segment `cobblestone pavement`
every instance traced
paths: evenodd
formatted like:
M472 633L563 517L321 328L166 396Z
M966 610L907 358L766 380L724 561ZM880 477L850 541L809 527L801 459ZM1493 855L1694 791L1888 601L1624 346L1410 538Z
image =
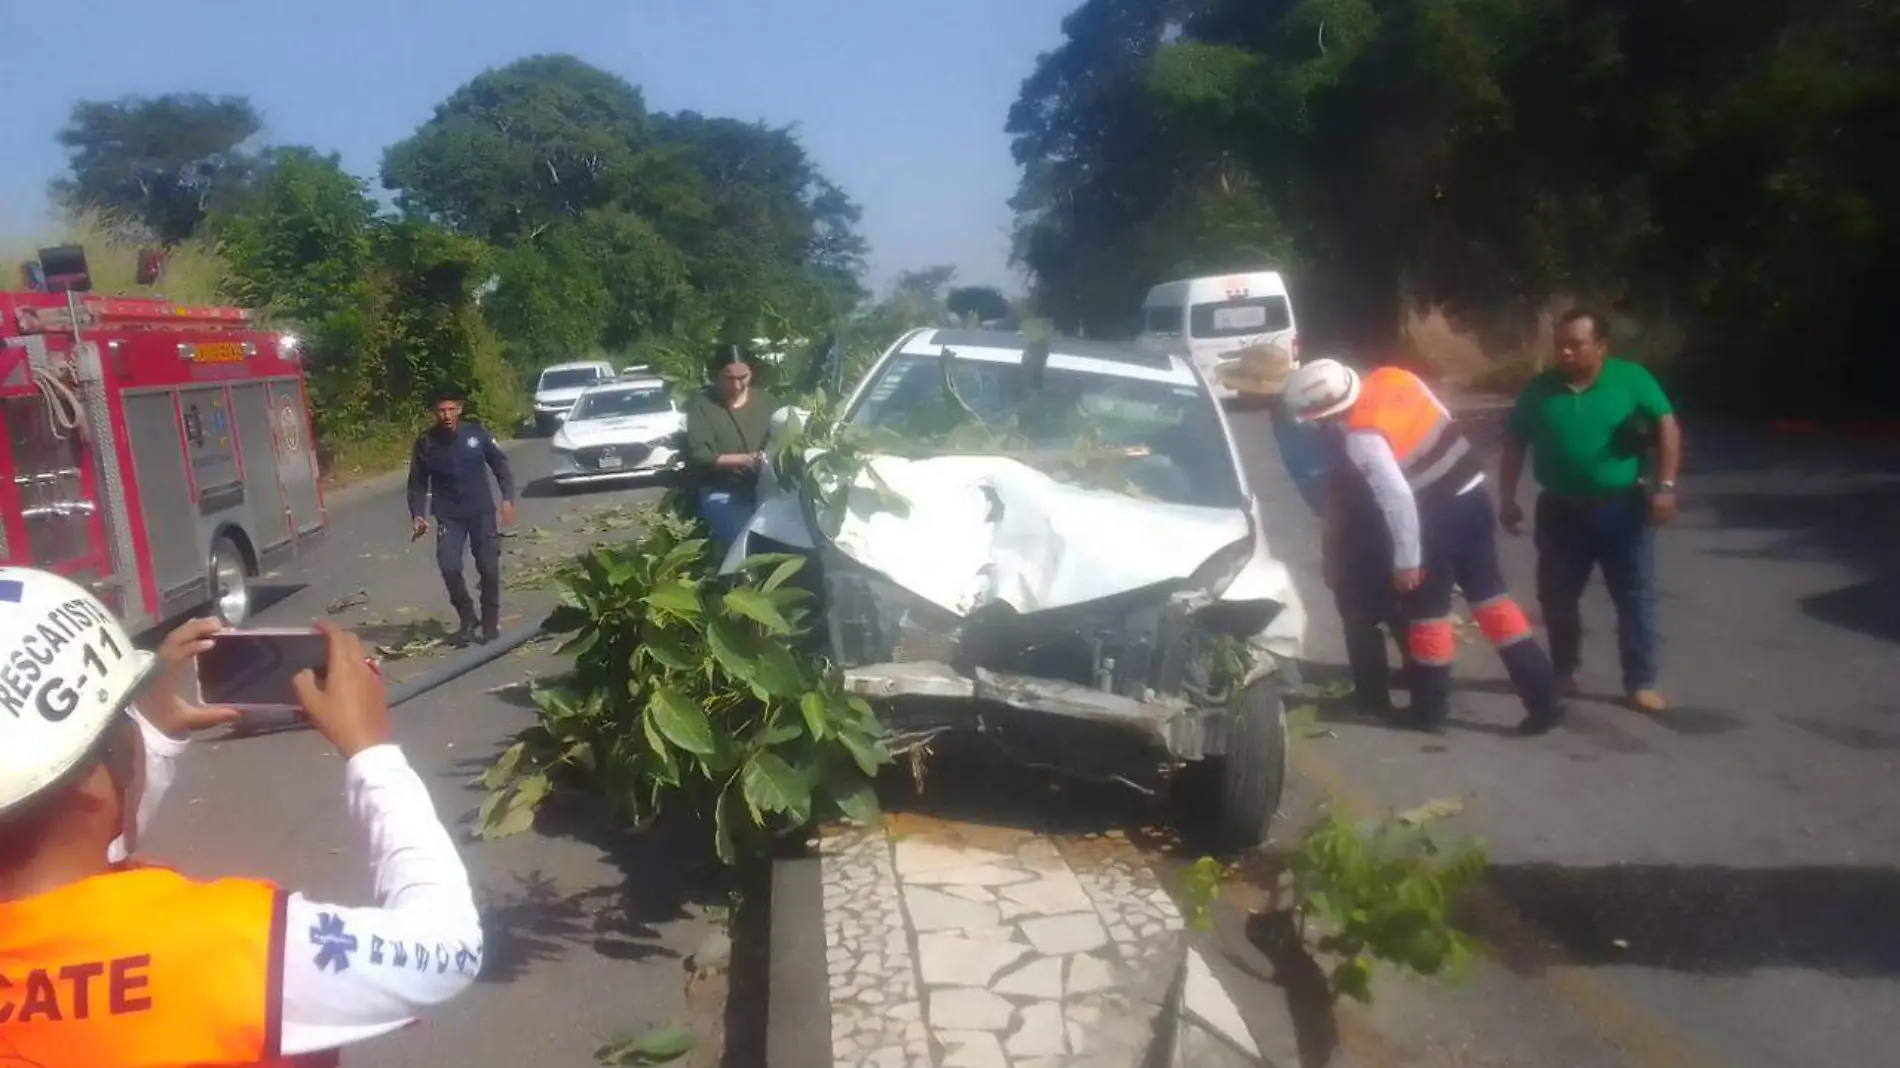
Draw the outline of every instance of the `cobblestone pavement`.
M1157 1038L1171 1049L1169 1063L1210 1067L1259 1063L1257 1048L1239 1014L1204 963L1186 947L1183 917L1147 862L1126 841L1105 834L1068 837L906 815L891 815L879 830L834 830L820 842L834 1062L839 1068L1115 1068L1149 1064Z

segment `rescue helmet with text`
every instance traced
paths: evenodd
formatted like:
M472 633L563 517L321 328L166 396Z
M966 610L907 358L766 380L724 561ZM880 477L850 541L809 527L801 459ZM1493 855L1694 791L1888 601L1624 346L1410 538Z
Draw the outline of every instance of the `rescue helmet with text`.
M157 667L155 655L135 647L126 631L96 597L68 579L34 568L0 567L0 809L1 816L57 785L84 763Z
M1288 376L1285 387L1286 403L1298 422L1308 423L1335 417L1349 410L1358 399L1361 391L1361 380L1358 373L1335 359L1318 359L1297 366Z

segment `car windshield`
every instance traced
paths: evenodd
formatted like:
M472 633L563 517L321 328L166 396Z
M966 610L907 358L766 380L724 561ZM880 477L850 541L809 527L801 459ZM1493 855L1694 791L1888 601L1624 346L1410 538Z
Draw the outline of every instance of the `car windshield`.
M593 392L582 395L569 417L570 421L644 415L669 411L672 406L666 389L659 387L637 389L616 389Z
M542 372L538 388L542 391L578 388L593 384L601 379L601 374L598 368L582 368L552 369Z
M1176 504L1207 507L1239 507L1244 497L1211 398L1197 387L1104 374L1048 368L1041 389L1027 388L1020 365L952 359L948 390L938 357L903 355L891 359L878 377L868 385L850 421L877 451L915 458L948 455L996 455L1014 458L1065 482Z

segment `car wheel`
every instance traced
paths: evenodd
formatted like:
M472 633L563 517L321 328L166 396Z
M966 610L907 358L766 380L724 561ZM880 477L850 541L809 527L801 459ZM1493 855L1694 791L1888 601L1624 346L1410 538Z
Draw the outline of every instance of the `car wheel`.
M210 568L211 606L217 618L228 627L241 627L252 615L252 599L248 581L249 577L244 555L233 540L226 536L220 536L213 544L209 560Z
M1279 681L1271 675L1248 685L1233 702L1229 710L1227 754L1210 759L1215 792L1212 830L1222 848L1237 850L1250 848L1265 841L1282 799L1287 769L1287 736L1284 702Z

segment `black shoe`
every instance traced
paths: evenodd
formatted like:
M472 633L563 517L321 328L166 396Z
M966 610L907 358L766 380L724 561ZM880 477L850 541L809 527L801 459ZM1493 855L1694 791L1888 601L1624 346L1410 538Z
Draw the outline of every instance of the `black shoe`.
M499 633L498 628L492 627L484 627L480 632L478 636L474 639L477 644L485 646L499 640Z
M1520 736L1531 737L1547 734L1558 728L1563 722L1563 712L1560 710L1549 713L1529 715L1517 725L1516 731Z
M450 634L446 643L455 648L465 648L476 640L477 628L475 624L470 623L462 626Z

